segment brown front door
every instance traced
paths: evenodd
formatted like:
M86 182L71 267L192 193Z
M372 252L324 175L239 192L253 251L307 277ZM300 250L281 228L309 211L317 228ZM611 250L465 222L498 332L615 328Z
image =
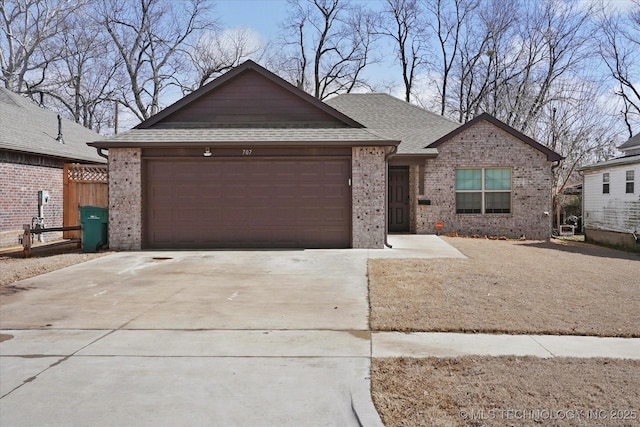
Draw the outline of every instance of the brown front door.
M389 170L389 191L388 193L389 201L388 210L389 208L388 223L389 232L409 232L409 171L408 167L391 167Z

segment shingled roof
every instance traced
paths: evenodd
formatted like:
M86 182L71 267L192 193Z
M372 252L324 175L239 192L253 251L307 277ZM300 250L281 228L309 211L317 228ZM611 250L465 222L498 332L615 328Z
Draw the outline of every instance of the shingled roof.
M334 108L361 123L370 131L384 138L395 139L400 139L401 143L398 148L398 154L437 154L437 149L425 147L461 126L460 124L396 98L387 94L377 93L367 93L365 94L344 94L330 99L325 102Z
M637 134L618 147L619 149L623 151L628 150L634 150L638 148L640 148L640 134Z
M26 97L16 94L5 88L0 88L0 150L33 154L62 159L71 162L106 163L106 159L100 157L95 149L87 146L87 142L98 139L100 135L74 122L63 118L62 125L63 143L57 140L58 132L58 119L56 113L42 108Z

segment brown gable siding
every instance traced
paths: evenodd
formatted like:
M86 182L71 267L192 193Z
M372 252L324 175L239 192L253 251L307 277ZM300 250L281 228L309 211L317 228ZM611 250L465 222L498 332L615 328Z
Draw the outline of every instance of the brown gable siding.
M157 128L168 127L181 127L268 126L279 125L296 127L310 124L334 127L345 127L344 123L312 105L273 82L266 79L254 71L250 70L237 76L226 84L219 87L172 114L153 127Z
M135 129L195 127L316 127L363 128L361 124L296 87L252 61L248 60L239 66L193 92L136 126ZM214 96L220 100L210 101ZM243 115L242 120L237 115Z

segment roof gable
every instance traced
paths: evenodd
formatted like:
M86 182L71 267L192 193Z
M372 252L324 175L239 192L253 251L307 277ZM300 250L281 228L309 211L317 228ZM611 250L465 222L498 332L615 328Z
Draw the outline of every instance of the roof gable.
M431 148L436 148L463 132L482 121L487 121L497 127L508 133L546 155L548 161L559 161L563 159L561 155L541 144L536 141L504 123L487 113L483 113L444 136L427 146Z
M279 127L363 127L359 123L299 89L252 61L246 61L245 63L203 86L152 117L136 126L134 129L165 128Z

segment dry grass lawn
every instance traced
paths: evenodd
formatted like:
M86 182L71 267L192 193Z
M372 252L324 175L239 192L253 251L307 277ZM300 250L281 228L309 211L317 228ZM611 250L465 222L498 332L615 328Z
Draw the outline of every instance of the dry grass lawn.
M522 242L448 238L447 242L459 249L469 259L407 259L369 260L370 324L373 330L570 334L633 337L640 337L640 259L637 255L575 242ZM640 426L640 361L629 360L515 357L461 357L457 358L393 359L373 359L371 373L373 401L386 426Z
M640 337L640 255L582 243L553 240L549 242L527 241L495 241L483 239L443 238L466 255L469 259L382 259L369 261L370 322L372 330L397 331L432 331L531 334L566 334L600 336Z
M372 359L372 393L375 404L386 426L475 426L640 426L640 361L601 359L541 359L529 357L465 357L449 359Z

